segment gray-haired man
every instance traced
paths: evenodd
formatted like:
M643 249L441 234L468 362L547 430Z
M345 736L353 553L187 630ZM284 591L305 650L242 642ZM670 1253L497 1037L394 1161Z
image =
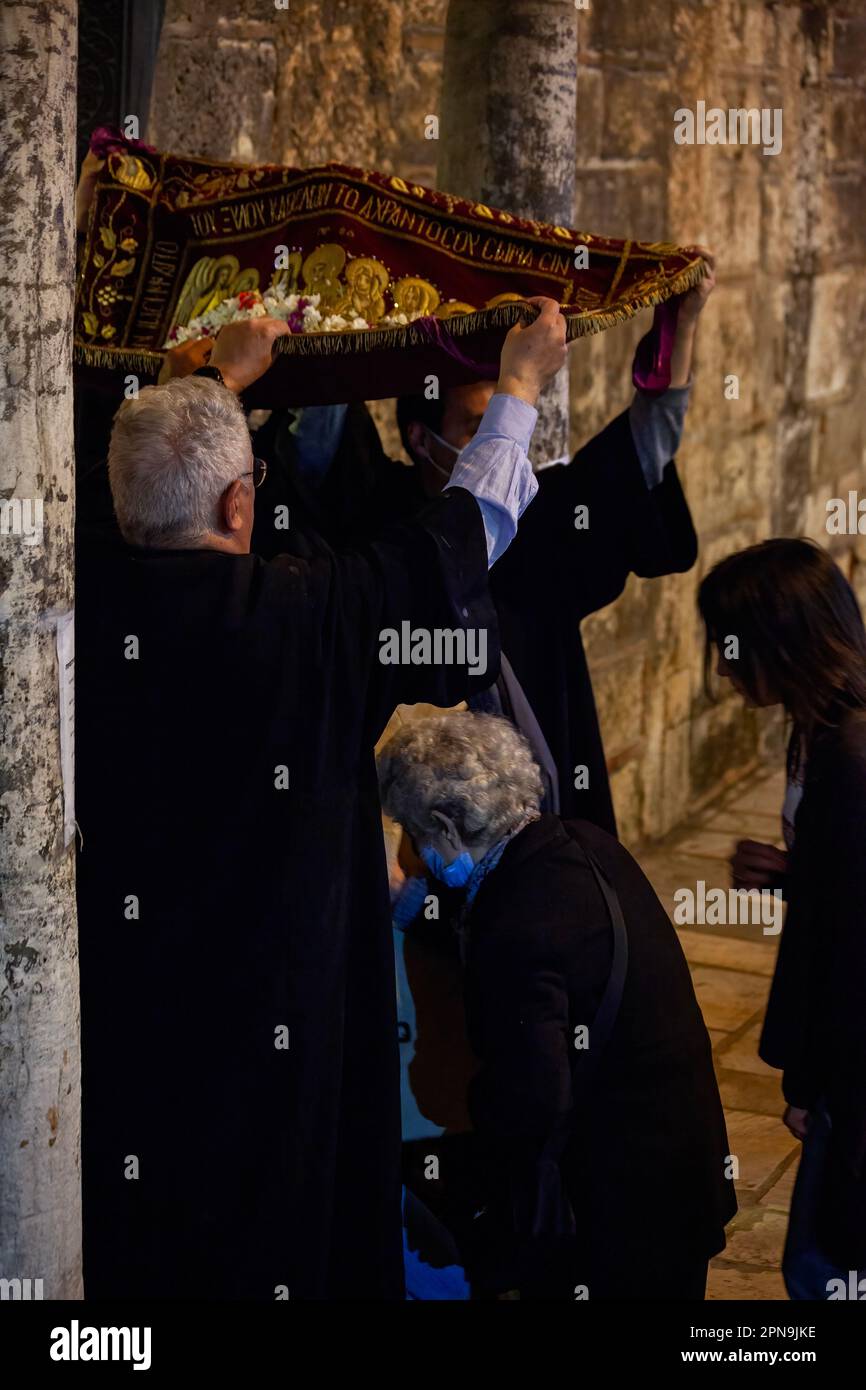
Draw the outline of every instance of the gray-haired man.
M80 556L78 734L79 889L84 1057L85 1274L88 1297L401 1297L398 1058L390 919L373 755L374 742L397 703L425 700L448 706L466 697L474 681L468 665L383 664L379 655L383 629L486 633L488 683L499 659L495 619L487 588L487 565L507 546L535 487L526 455L538 392L565 360L564 322L554 302L545 300L535 325L510 334L502 353L500 389L444 494L418 517L356 551L337 555L319 537L268 563L249 553L258 466L235 394L266 371L280 326L263 319L223 329L210 361L218 380L188 378L145 390L118 411L108 460L114 506L127 547L121 552Z

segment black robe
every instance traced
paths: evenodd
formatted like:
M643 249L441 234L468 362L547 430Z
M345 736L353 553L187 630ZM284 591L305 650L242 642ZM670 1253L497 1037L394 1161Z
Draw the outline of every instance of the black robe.
M838 727L820 731L808 760L785 884L788 906L759 1049L763 1061L783 1071L783 1092L788 1104L809 1110L823 1103L832 1125L816 1218L823 1251L845 1269L866 1269L866 713L843 716Z
M549 467L538 474L539 493L523 518L516 541L491 572L491 588L500 623L501 643L546 738L559 773L560 815L590 820L615 836L616 824L594 695L580 630L582 619L616 601L631 573L645 579L689 570L697 559L697 538L673 460L667 464L661 484L648 489L634 444L627 411L622 413L576 453L570 465ZM588 507L588 528L575 528L576 507ZM575 788L575 769L581 765L588 769L588 786Z
M207 551L135 552L81 542L79 555L77 716L78 818L83 839L78 868L83 1046L84 1279L87 1297L277 1298L399 1298L402 1292L399 1083L392 939L373 746L397 702L430 700L447 706L466 697L474 682L463 667L381 665L379 633L386 627L487 628L490 674L498 663L495 613L489 600L485 540L477 503L457 488L365 551L337 556L318 538L294 535L297 554L272 561Z
M588 819L615 835L616 825L593 691L579 627L583 619L613 602L622 592L630 573L647 578L690 570L697 556L697 538L673 460L668 463L659 486L647 488L625 411L579 450L569 465L549 467L538 474L539 493L523 517L515 541L491 571L491 589L499 617L502 646L542 729L559 775L560 814ZM274 507L287 502L300 527L311 526L337 544L372 533L395 516L406 516L424 503L416 469L388 459L365 407L352 406L335 459L322 486L311 488L298 476L293 442L277 414L256 437L255 450L270 461L252 548L267 556L292 547L291 534L273 528ZM576 507L588 507L589 527L575 527ZM588 787L575 788L575 768L588 768Z
M708 1036L677 934L641 868L615 839L584 821L569 826L546 814L509 842L496 869L482 883L466 922L466 1010L470 1041L483 1066L470 1087L470 1107L480 1141L489 1152L487 1179L492 1221L489 1239L500 1269L510 1268L508 1219L497 1233L496 1213L531 1208L538 1155L572 1110L573 1089L590 1054L574 1050L574 1028L592 1025L611 970L612 938L608 914L581 845L590 847L619 896L628 938L628 966L620 1010L606 1048L576 1110L576 1122L561 1164L578 1228L561 1296L573 1299L574 1282L587 1283L590 1298L668 1297L725 1244L724 1227L737 1209L733 1183L724 1175L729 1147Z

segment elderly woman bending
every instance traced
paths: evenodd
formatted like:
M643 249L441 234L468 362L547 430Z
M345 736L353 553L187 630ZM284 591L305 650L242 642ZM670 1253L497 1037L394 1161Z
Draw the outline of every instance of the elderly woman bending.
M593 825L540 814L541 779L526 741L505 719L456 712L431 718L398 732L379 757L383 807L408 833L432 875L466 893L458 927L465 970L464 997L469 1038L481 1064L468 1097L472 1119L486 1150L486 1207L462 1240L476 1295L518 1290L523 1298L704 1298L708 1260L725 1246L724 1226L736 1210L728 1143L708 1037L677 935L646 877L619 842Z

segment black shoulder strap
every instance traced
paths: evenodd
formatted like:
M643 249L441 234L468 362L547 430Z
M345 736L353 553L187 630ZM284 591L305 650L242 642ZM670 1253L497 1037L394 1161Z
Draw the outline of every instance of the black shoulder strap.
M596 857L583 842L578 841L583 849L599 889L605 901L613 933L613 956L611 970L603 997L590 1030L590 1047L586 1060L591 1065L580 1068L584 1080L597 1067L600 1057L611 1035L621 1004L628 964L628 938L619 896Z
M611 1036L621 1006L628 964L628 941L626 927L618 894L595 855L573 830L566 832L579 844L584 853L606 906L613 934L613 953L611 971L595 1017L589 1029L589 1049L584 1053L579 1071L574 1067L573 1048L569 1044L569 1057L572 1082L572 1106L566 1121L558 1126L545 1147L542 1157L559 1160L576 1126L578 1106L599 1063L602 1054Z

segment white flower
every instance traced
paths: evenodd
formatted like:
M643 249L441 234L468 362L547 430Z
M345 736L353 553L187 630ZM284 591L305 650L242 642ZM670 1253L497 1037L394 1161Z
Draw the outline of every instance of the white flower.
M303 331L308 333L368 330L372 326L360 315L349 319L340 314L326 314L320 309L321 297L318 293L303 296L296 293L285 295L279 290L268 287L264 292L252 291L256 296L253 304L241 309L238 295L226 299L203 315L190 320L188 324L176 327L164 345L167 349L214 333L227 323L268 316L285 321L298 312L301 297L305 300L302 316ZM410 321L404 313L381 319L379 326L403 326Z

